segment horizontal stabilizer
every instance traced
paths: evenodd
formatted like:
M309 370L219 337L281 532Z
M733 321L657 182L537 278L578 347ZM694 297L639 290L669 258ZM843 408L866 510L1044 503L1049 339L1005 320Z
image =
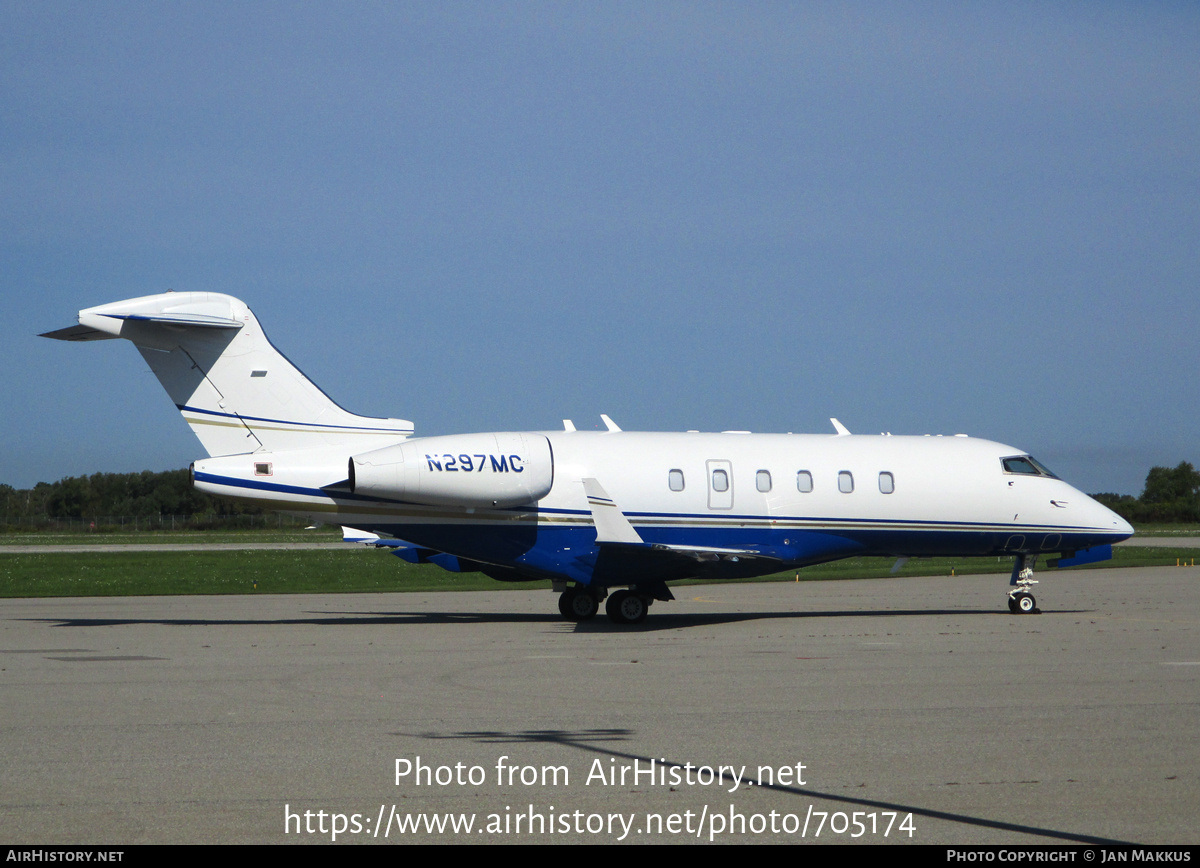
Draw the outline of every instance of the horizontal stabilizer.
M179 326L227 329L241 329L244 324L238 320L228 317L200 314L161 313L156 315L141 315L135 314L123 315L107 314L110 318L132 321L162 323Z
M79 325L46 333L44 337L75 342L122 338L133 342L211 457L260 452L280 452L330 446L345 447L348 452L364 452L402 442L414 429L406 420L358 416L339 407L270 343L253 313L241 300L223 294L198 292L171 292L98 305L78 312Z
M115 339L119 336L84 325L76 325L41 334L39 336L47 338L73 342Z

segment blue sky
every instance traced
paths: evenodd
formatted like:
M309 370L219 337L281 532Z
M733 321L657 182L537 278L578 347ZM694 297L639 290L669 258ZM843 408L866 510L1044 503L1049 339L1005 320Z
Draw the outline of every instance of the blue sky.
M1189 3L412 3L0 3L0 267L7 333L0 354L9 411L0 420L0 481L21 487L85 472L180 468L203 453L132 346L114 341L72 346L34 336L72 323L79 308L172 289L228 292L249 302L275 343L347 410L414 420L418 434L557 428L564 417L595 428L603 411L628 430L829 431L833 415L857 433L967 433L1025 448L1081 489L1139 493L1149 466L1200 460L1200 6Z

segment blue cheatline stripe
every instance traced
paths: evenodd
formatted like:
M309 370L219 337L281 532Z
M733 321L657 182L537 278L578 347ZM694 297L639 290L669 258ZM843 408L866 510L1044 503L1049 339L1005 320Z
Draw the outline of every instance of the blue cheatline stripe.
M864 526L908 527L933 525L966 529L1023 531L1045 532L1072 531L1103 532L1103 529L1081 526L1003 525L985 522L970 522L934 519L909 519L863 518L823 516L790 516L778 514L765 515L743 514L722 514L718 515L650 512L625 512L626 518L649 520L686 520L703 519L716 521L714 526L723 526L733 522L746 521L799 522ZM538 506L539 513L586 517L590 515L589 511L563 508L549 508Z
M252 480L228 477L198 471L194 471L195 482L205 482L228 487L262 491L267 491L316 497L328 499L333 499L329 493L321 489L296 486L256 479ZM336 499L386 504L403 504L403 501L389 501L348 492L339 492ZM302 503L296 506L303 507Z
M286 425L344 430L392 433L412 433L413 428L376 428L334 425L319 423L308 423L236 414L209 410L176 404L177 408L182 412L189 412L239 420L259 421L263 422Z
M668 521L691 522L703 521L708 529L730 529L730 523L737 520L787 522L810 524L818 527L779 527L774 530L803 530L834 531L839 528L826 528L819 525L837 524L866 529L877 528L930 531L946 529L987 531L1001 533L1077 533L1104 534L1104 529L1074 526L1000 525L978 522L960 522L929 520L867 519L769 516L710 516L701 514L669 513L626 513L627 518L658 518ZM321 498L401 506L424 506L441 509L454 508L443 505L426 505L343 492L333 495L321 489L287 485L257 479L249 480L196 471L195 480L236 488L303 495ZM591 519L591 511L539 507L535 511L540 514L549 514ZM510 506L493 512L531 512L529 508ZM508 520L479 517L478 523L503 522Z

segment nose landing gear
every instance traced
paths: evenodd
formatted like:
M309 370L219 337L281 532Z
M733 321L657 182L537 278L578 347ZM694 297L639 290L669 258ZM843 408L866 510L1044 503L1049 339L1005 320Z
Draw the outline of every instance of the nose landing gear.
M1033 578L1034 568L1038 555L1017 554L1010 582L1012 588L1009 593L1008 606L1010 611L1014 614L1038 614L1042 612L1037 607L1035 598L1031 592L1031 587L1039 582Z

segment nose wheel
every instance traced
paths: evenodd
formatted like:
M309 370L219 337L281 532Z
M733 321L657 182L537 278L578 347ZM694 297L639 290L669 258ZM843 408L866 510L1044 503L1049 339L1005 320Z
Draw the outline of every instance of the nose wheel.
M1033 577L1035 563L1038 555L1029 556L1022 554L1018 554L1015 561L1010 583L1012 587L1008 596L1008 606L1011 613L1016 614L1040 614L1035 598L1030 591L1033 585L1038 583Z
M1009 597L1008 606L1010 611L1014 614L1028 614L1038 612L1036 605L1036 600L1032 594L1022 592Z

